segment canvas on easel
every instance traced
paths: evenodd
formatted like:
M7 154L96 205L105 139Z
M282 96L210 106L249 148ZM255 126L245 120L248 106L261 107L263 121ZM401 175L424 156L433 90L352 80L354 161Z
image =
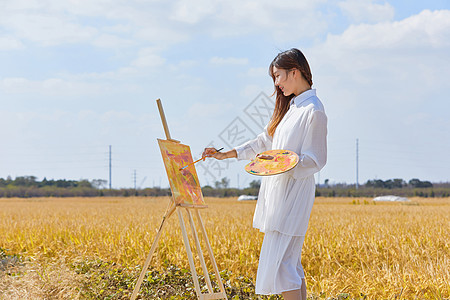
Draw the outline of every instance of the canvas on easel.
M207 207L204 201L201 189L195 167L191 164L193 161L189 146L176 142L158 139L158 142L170 185L173 199L176 205L188 207L196 207L200 208ZM179 169L191 163L187 168L181 170Z
M198 209L207 207L204 201L198 178L193 162L190 148L171 138L162 106L161 102L158 98L157 103L166 136L166 140L157 139L158 141L166 170L169 180L172 193L172 199L169 208L165 214L150 250L149 254L139 277L130 300L135 300L138 294L141 285L151 261L152 256L156 248L167 219L176 211L179 219L183 240L187 253L190 268L198 300L221 299L227 299L225 291L209 240ZM198 256L208 290L208 293L201 293L201 290L192 252L181 209L185 209L189 222ZM196 216L202 236L208 252L217 282L219 292L214 292L209 274L206 265L194 220L192 215Z

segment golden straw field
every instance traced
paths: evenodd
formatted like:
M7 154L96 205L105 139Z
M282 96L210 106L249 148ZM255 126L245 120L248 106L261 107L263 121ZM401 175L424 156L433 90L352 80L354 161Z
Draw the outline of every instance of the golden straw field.
M450 299L450 198L413 198L407 203L376 203L364 198L319 198L315 202L302 255L302 262L306 273L309 298L317 299ZM103 298L83 293L83 272L77 272L80 262L101 261L130 270L143 265L170 198L106 198L58 198L0 199L0 247L4 253L2 261L10 260L10 266L0 266L0 299L66 299ZM206 198L209 207L200 211L220 270L229 274L229 283L238 282L242 276L255 280L263 234L251 227L255 202L237 202L235 198ZM168 265L178 265L182 270L189 269L188 262L176 214L169 218L151 265L160 272L164 272ZM107 299L128 298L132 290L120 287L121 293ZM15 255L20 258L18 262L11 258ZM100 283L104 276L95 280ZM132 274L137 277L139 269ZM96 294L100 295L105 292L101 290Z

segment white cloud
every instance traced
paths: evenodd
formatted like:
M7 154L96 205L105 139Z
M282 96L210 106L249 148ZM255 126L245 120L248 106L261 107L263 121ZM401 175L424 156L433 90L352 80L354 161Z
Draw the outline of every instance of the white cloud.
M267 95L272 95L273 91L273 86L272 89L269 82L268 84L264 86L255 84L251 84L244 86L240 93L241 96L245 99L253 99L257 96L262 92L263 92Z
M327 28L327 18L320 12L319 5L328 1L305 0L301 1L293 0L278 2L267 0L258 1L248 0L236 0L226 1L212 0L208 1L204 0L179 0L166 11L172 23L165 23L172 28L177 28L179 32L184 32L186 37L198 34L205 34L217 38L228 36L243 36L255 33L261 33L272 37L277 41L283 42L295 40L301 37L314 37ZM178 23L186 25L179 28Z
M18 77L14 77L10 78L5 78L0 81L0 86L2 90L9 92L21 91L29 82L27 79Z
M147 16L155 21L148 21L144 20L141 24L136 24L135 29L136 29L133 37L139 41L149 43L153 45L165 46L169 46L173 44L180 43L189 40L190 36L189 32L185 29L174 26L165 20L158 22L151 16Z
M34 9L32 10L43 8L45 4L44 1L34 0L15 0L13 1L3 1L2 3L2 7L4 11L11 11L13 12L26 10L30 9Z
M266 77L269 75L268 68L266 67L258 67L254 68L249 68L247 75L251 77Z
M59 126L69 127L76 131L80 130L84 134L88 136L95 136L96 129L101 129L105 132L113 132L115 128L122 131L126 131L130 132L131 129L135 133L143 128L149 132L152 123L151 119L156 119L155 116L147 113L134 113L124 110L111 110L100 113L90 110L70 111L55 109L51 109L43 111L32 111L12 112L0 110L0 125L16 129L15 133L21 136L29 137L39 131L43 137L50 138L59 131L47 132L42 128L48 126ZM114 124L122 124L117 128Z
M33 41L45 46L51 46L63 43L72 43L85 42L91 40L97 33L97 29L90 26L83 26L68 18L62 14L58 15L54 15L43 13L15 13L17 14L3 15L0 24L14 32L15 35L22 39Z
M116 24L118 25L106 26L102 27L102 31L107 32L118 34L123 34L132 32L133 27L129 24L125 25L126 24Z
M110 48L114 48L129 47L135 45L135 42L131 40L121 38L115 35L109 34L101 34L101 35L94 39L92 44L98 47Z
M397 147L407 153L413 149L435 145L449 133L441 131L444 127L448 128L448 118L438 111L449 111L450 103L445 98L450 92L448 81L450 74L450 10L433 11L426 10L402 20L372 24L352 25L340 35L329 35L325 42L307 50L319 96L324 103L329 117L329 141L341 141L330 143L330 154L349 150L346 148L338 149L340 143L359 137L361 143L366 147L362 150L365 163L377 160L386 162L366 171L367 176L392 174L396 171L386 161L403 162L391 158L391 151L378 152L370 148L379 146L379 141L391 148ZM415 176L411 167L401 168L407 176ZM336 168L337 159L329 159L328 169ZM433 160L437 163L437 157L445 155L438 149L433 155ZM421 156L415 163L426 164ZM337 175L324 175L332 177Z
M115 42L134 39L134 42L148 42L152 44L167 45L186 40L187 37L182 27L178 27L167 19L170 7L168 3L162 3L158 1L135 1L131 0L123 3L113 0L95 0L87 2L46 0L38 1L28 1L18 0L16 1L5 1L0 12L0 28L10 32L22 40L29 40L45 46L51 46L69 43L93 43L98 46L107 46ZM108 35L112 33L121 35L114 38Z
M4 51L21 49L24 47L21 41L20 41L15 38L7 36L0 36L0 51Z
M395 14L394 7L387 2L380 4L373 0L346 0L338 3L338 5L346 16L347 15L353 22L359 23L361 22L368 23L375 23L392 20Z
M190 24L194 24L197 23L206 16L213 15L216 11L217 6L215 1L207 0L197 0L195 4L190 0L181 0L176 2L173 6L173 11L170 17L170 19Z
M182 60L184 61L180 61L178 65L175 67L184 68L188 68L196 66L198 63L198 61L194 60Z
M94 111L90 110L82 110L77 113L77 118L83 121L92 121L96 119L97 117L96 113Z
M157 50L153 47L147 47L149 48L144 48L140 50L139 49L138 57L131 63L133 66L140 67L156 67L160 66L164 64L166 60L157 54Z
M333 48L333 51L357 51L373 49L392 49L394 48L403 49L435 47L446 47L450 46L450 10L444 10L434 11L424 10L420 14L412 16L403 20L394 22L386 22L370 25L364 24L351 26L344 32L340 35L328 35L325 47Z
M352 82L357 85L370 86L381 86L381 91L399 82L409 82L408 87L404 91L404 95L398 99L407 99L407 95L412 95L419 89L441 86L448 75L448 56L450 44L450 10L433 11L425 10L418 14L399 21L382 23L370 25L366 24L352 25L340 35L329 35L324 43L314 46L309 52L313 69L327 77L329 81L337 85Z
M134 67L122 67L114 71L100 72L83 73L75 74L60 74L64 79L78 81L88 81L92 82L94 80L104 80L119 81L124 80L128 78L136 76L139 74L139 70Z
M0 91L11 94L30 94L50 96L64 96L89 95L102 93L109 90L112 90L112 86L104 83L93 83L81 81L67 80L59 78L50 78L42 80L31 80L21 77L13 77L0 80Z
M318 6L328 0L290 0L279 3L267 0L260 1L246 0L233 0L225 2L216 0L181 0L174 3L159 1L147 1L131 0L125 3L109 0L95 0L87 2L46 0L38 1L18 1L7 1L0 13L0 27L10 32L23 41L29 40L45 46L73 43L87 43L102 47L123 45L132 39L136 44L145 43L152 45L167 46L186 41L197 35L206 35L214 37L233 36L243 36L253 33L258 33L270 36L278 42L289 42L304 37L313 38L327 29L328 21Z
M215 103L206 103L194 102L188 110L187 114L191 118L198 119L196 120L202 119L206 117L210 118L215 116L219 117L222 116L234 106L230 103L223 102Z
M135 119L134 115L131 113L127 111L107 111L100 116L100 120L103 122L112 123L110 122L122 121L120 122L127 121L134 121Z
M318 7L321 3L326 1L314 1L310 0L300 1L272 1L268 0L260 1L245 1L233 0L235 1L220 2L219 7L216 14L210 18L214 21L207 28L208 32L214 37L233 36L244 36L253 33L260 33L271 37L278 42L291 42L303 37L314 37L323 32L327 27L327 19L322 13Z
M248 58L240 58L230 57L226 58L220 57L213 57L210 59L210 63L216 65L245 65L249 63Z

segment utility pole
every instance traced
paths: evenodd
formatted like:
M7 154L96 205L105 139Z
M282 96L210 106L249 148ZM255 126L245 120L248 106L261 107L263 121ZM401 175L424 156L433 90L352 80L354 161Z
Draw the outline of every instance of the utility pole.
M359 156L359 140L357 137L356 142L356 189L360 188L359 187Z
M113 146L109 145L109 188L111 191L112 187L112 165L111 160L112 154L111 156L112 152L112 147Z
M136 190L137 189L136 182L136 170L134 170L134 177L133 175L134 179L134 189Z

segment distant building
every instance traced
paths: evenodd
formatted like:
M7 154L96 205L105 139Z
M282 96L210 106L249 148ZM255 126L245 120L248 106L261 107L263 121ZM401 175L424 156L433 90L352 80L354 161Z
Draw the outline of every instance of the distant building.
M247 195L242 195L240 196L239 196L237 200L240 201L246 201L253 200L257 200L257 196Z
M399 202L403 202L410 201L409 199L405 197L401 197L392 195L388 195L384 196L380 196L373 199L373 201L384 201Z

